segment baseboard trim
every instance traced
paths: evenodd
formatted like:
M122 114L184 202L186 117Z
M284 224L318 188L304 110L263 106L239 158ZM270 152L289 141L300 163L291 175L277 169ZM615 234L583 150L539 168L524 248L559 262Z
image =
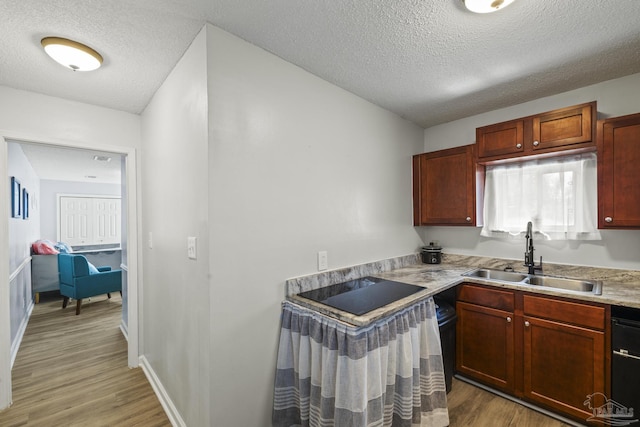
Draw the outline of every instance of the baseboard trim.
M13 370L14 363L25 332L34 307L34 303L32 299L31 301L26 315L23 319L18 330L15 338L11 345L11 353L10 366Z
M127 326L124 321L123 319L120 324L120 329L126 341L128 342L128 330Z
M582 424L540 407L523 400L487 386L459 374L455 374L454 377L459 380L475 386L489 392L497 395L501 397L519 404L528 408L536 411L569 425L576 427L585 427L585 424Z
M185 427L187 426L169 396L161 382L155 373L155 372L144 355L140 357L140 365L166 413L173 427Z

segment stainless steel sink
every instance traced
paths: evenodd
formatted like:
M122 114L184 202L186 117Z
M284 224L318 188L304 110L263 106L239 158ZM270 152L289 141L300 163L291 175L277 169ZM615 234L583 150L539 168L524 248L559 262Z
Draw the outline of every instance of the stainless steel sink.
M500 270L486 269L478 269L471 272L463 274L463 276L472 277L476 277L485 279L494 280L514 282L520 282L529 277L528 275L520 273L514 272L509 272Z
M542 286L568 290L582 292L593 293L600 296L602 292L602 283L598 281L594 282L576 279L562 278L546 276L531 276L524 282L531 285Z
M473 277L491 280L510 282L516 284L554 288L555 289L573 291L598 295L602 295L602 282L598 281L589 281L576 279L556 277L540 275L532 275L521 273L490 269L485 268L481 268L462 274L466 277Z

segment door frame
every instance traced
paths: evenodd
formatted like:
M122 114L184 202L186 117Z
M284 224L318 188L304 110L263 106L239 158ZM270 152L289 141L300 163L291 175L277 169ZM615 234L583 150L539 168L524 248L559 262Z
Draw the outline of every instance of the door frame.
M31 143L75 149L109 152L121 155L125 158L127 221L126 241L127 249L127 292L128 302L127 307L128 321L127 330L128 352L128 367L134 368L139 366L140 350L140 321L141 303L139 282L141 275L139 263L138 208L137 186L138 162L135 148L100 144L92 144L44 138L8 131L0 130L0 176L8 177L8 141ZM11 364L10 288L9 256L0 256L0 410L10 407L12 401ZM9 248L9 211L8 207L9 195L9 185L0 185L0 205L6 207L0 210L0 245L5 248Z

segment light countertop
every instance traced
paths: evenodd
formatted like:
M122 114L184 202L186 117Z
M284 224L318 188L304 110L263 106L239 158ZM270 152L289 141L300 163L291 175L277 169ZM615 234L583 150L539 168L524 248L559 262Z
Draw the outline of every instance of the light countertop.
M640 308L640 271L630 270L621 270L550 264L546 264L544 274L554 276L603 281L602 295L530 285L468 277L461 275L477 268L492 268L503 269L508 263L518 270L521 266L514 261L476 257L444 255L442 264L424 264L419 262L419 258L406 257L400 262L393 262L389 265L381 267L378 263L293 279L287 280L287 299L298 304L356 326L363 326L389 315L427 297L432 296L463 283L473 283L523 291L539 294L569 298L583 301ZM367 275L424 287L426 289L387 305L359 316L298 296L301 291L327 286ZM325 277L318 277L323 274L330 274Z

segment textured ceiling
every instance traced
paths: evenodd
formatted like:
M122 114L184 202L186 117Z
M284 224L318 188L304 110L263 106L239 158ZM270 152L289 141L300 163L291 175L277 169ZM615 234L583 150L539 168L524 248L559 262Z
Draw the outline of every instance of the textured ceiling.
M20 144L23 152L36 172L39 178L43 180L54 180L78 182L120 184L121 180L121 156L117 154L77 149L71 149L54 146L26 143L18 141L9 141ZM95 160L94 156L110 158L109 162Z
M483 15L469 13L459 0L49 0L0 1L0 84L139 114L204 24L208 21L331 82L425 127L527 101L610 79L640 72L640 0L518 0L498 13ZM60 36L79 40L100 51L105 59L104 67L93 73L78 73L62 68L43 54L38 41L45 36Z

